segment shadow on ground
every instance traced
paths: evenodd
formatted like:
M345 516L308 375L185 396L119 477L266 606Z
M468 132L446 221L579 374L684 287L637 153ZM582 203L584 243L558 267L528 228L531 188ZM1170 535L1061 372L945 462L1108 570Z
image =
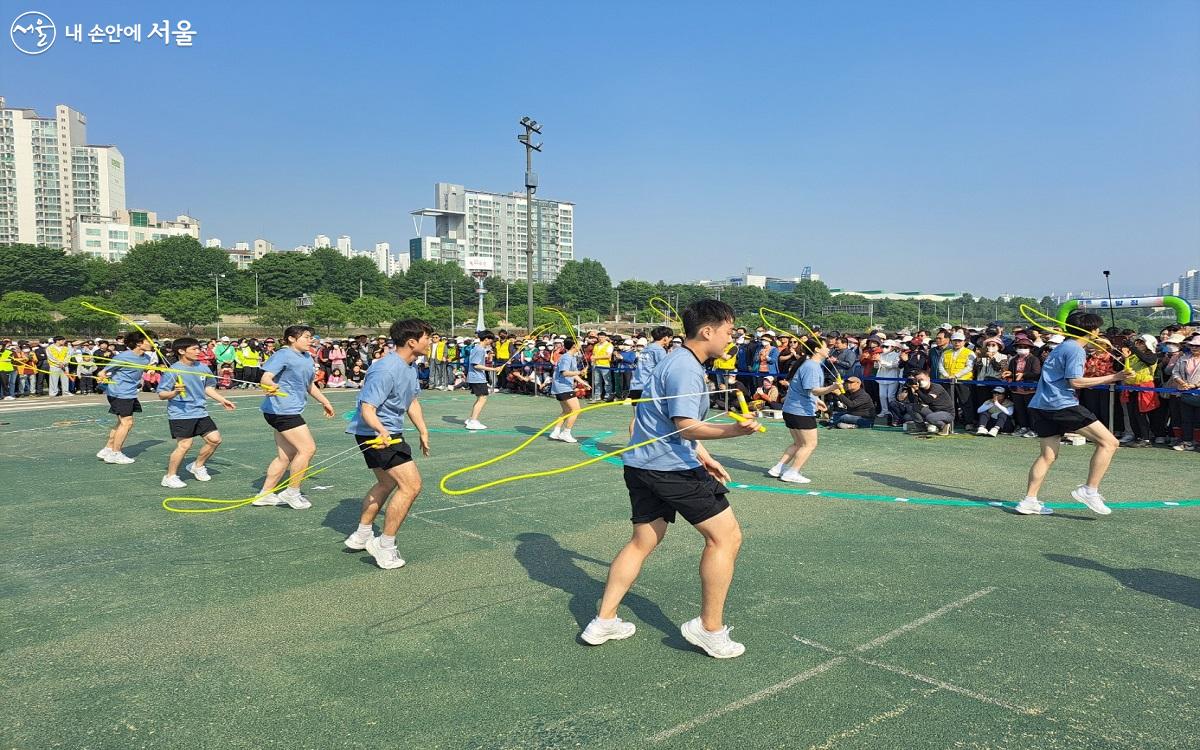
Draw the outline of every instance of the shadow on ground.
M1106 573L1111 576L1124 587L1191 607L1200 609L1200 579L1189 576L1151 568L1113 568L1091 559L1055 554L1046 554L1043 556L1054 562Z

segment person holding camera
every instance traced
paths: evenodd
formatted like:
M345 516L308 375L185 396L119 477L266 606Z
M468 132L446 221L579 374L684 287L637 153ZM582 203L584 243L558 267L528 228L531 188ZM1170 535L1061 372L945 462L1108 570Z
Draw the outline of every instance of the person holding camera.
M897 412L905 415L905 427L918 431L922 429L931 434L937 433L944 436L950 434L954 420L952 399L946 390L940 385L932 382L928 373L920 372L906 380L894 403Z

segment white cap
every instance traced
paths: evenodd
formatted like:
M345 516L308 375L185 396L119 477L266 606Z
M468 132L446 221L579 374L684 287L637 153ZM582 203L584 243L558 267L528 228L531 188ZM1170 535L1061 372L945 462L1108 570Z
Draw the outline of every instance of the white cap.
M645 346L648 344L648 340L644 337L639 337L636 342L636 344L641 346Z
M1146 347L1152 351L1156 349L1158 345L1158 341L1157 338L1149 334L1144 334L1138 337L1142 340Z
M1065 339L1062 334L1054 334L1049 337L1048 342L1055 344L1059 344L1063 343Z

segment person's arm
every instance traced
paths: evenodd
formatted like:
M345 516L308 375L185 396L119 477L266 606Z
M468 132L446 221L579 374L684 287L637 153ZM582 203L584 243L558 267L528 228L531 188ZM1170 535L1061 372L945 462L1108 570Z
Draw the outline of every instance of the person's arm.
M827 386L814 387L810 390L812 394L817 397L822 397L828 394L839 391L842 387L840 383L835 382Z
M1070 386L1075 389L1084 389L1097 385L1101 385L1113 383L1121 383L1131 376L1133 372L1126 370L1119 370L1109 375L1093 377L1081 377L1071 378L1069 381Z
M335 413L334 408L321 390L319 389L314 381L310 386L308 391L310 395L321 403L323 408L324 413L327 418L332 418Z
M415 397L410 404L407 413L410 421L418 432L421 451L424 456L429 456L430 452L429 433L424 419L422 407Z
M174 373L166 373L164 378L161 380L156 392L158 399L163 400L170 400L180 396L180 389L177 384L182 384L182 378L177 378ZM150 376L148 371L145 376Z
M1005 402L996 402L998 407L1008 416L1012 416L1014 409L1014 405L1010 402Z
M759 426L756 420L738 421L727 424L716 424L685 417L675 417L673 421L681 436L690 440L706 440L725 439L739 437L756 432Z
M214 386L209 385L205 387L205 393L207 397L219 403L227 410L231 411L235 409L236 405L231 401L225 398Z
M980 405L977 409L977 414L983 414L991 409L992 405L997 402L991 399Z

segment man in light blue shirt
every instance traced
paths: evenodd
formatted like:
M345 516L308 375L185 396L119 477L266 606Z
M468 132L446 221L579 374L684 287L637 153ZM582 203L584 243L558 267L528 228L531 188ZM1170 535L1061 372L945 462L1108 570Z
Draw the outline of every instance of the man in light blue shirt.
M102 362L102 368L97 375L100 380L111 379L106 391L109 404L109 412L117 417L117 425L109 432L106 444L96 455L107 464L133 464L134 459L124 454L122 448L134 423L133 414L143 410L137 397L145 371L155 362L156 357L148 353L154 348L153 341L140 331L134 331L125 335L126 350L118 353L106 363Z
M568 443L577 443L571 432L579 413L580 407L575 388L577 384L588 385L582 379L581 355L577 341L569 336L564 342L564 350L555 366L551 392L560 404L564 420L557 424L549 436L550 439Z
M635 414L629 425L629 433L632 437L636 417L636 406L650 377L661 360L667 356L667 347L674 335L674 330L666 326L657 326L650 331L651 341L638 355L627 398L634 403Z
M1026 515L1050 515L1053 509L1045 507L1037 496L1046 475L1057 457L1062 437L1067 432L1082 435L1095 445L1086 483L1072 491L1071 496L1101 516L1111 513L1099 491L1099 485L1119 445L1117 438L1088 410L1079 404L1075 389L1122 382L1130 375L1129 371L1122 369L1106 376L1084 377L1084 368L1087 357L1086 349L1075 339L1082 338L1091 345L1111 351L1112 345L1098 336L1104 321L1098 314L1076 310L1067 317L1065 331L1070 337L1057 346L1044 362L1036 391L1029 404L1033 428L1040 439L1040 452L1029 473L1026 495L1016 506L1015 512Z
M430 455L429 435L417 397L421 388L414 364L418 358L428 355L433 329L426 321L410 319L393 322L389 333L396 350L374 362L368 370L358 398L355 413L346 431L354 436L368 466L375 475L375 483L365 495L358 529L343 542L351 550L367 550L381 569L396 569L406 563L398 554L395 537L421 488L421 478L408 444L403 435L405 415L418 431L422 455ZM374 536L372 523L386 502L387 506L382 536Z
M226 409L232 411L236 407L215 388L214 375L206 365L199 361L201 350L198 339L182 336L171 345L178 361L163 373L157 391L158 398L166 401L170 436L178 442L168 460L167 472L161 482L162 486L177 489L187 486L178 475L179 467L192 445L194 437L200 436L204 443L195 461L185 467L199 482L212 479L204 465L220 444L221 437L216 425L207 412L206 396L218 402Z
M463 425L469 430L483 430L487 427L481 423L480 418L490 390L486 373L491 372L499 372L503 367L491 367L486 365L487 357L492 348L496 336L491 331L483 331L478 334L478 342L471 349L467 363L467 381L470 391L476 398L469 417Z
M723 354L732 339L734 312L728 304L715 300L701 300L685 307L682 316L687 341L660 361L643 388L643 401L637 405L633 437L624 458L624 475L632 507L633 536L612 563L598 615L590 622L580 638L593 646L634 635L634 625L617 617L619 604L637 577L644 562L664 536L669 525L679 513L703 535L706 543L701 559L702 604L700 616L681 626L683 637L715 658L733 658L744 652L744 646L731 640L723 623L724 606L741 540L741 529L726 498L725 482L730 478L723 466L709 454L700 440L731 438L754 434L760 425L754 420L713 425L706 420L709 394L703 363Z

